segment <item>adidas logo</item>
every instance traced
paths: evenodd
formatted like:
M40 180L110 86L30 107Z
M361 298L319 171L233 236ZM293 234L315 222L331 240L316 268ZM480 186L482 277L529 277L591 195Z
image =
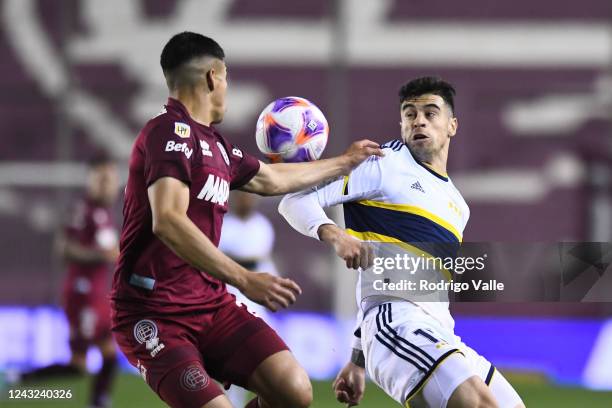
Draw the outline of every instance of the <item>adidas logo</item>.
M422 187L418 181L411 185L411 188L414 189L421 191L423 193L425 193L424 189Z

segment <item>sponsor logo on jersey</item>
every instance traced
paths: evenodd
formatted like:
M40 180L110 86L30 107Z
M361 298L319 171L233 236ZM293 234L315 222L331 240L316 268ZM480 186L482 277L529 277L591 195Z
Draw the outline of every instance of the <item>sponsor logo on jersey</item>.
M202 140L199 141L203 156L213 157L212 156L212 152L209 145L206 141Z
M243 154L241 150L235 147L232 150L232 154L235 156L242 158L243 158Z
M203 389L208 386L209 382L209 378L200 365L195 364L190 366L186 367L181 375L181 386L188 391L198 391Z
M167 142L165 149L166 152L170 152L172 151L179 152L183 152L188 159L190 158L194 150L189 148L187 143L175 143L177 142L171 140Z
M134 327L133 333L135 338L139 344L145 344L146 349L150 352L151 357L155 357L159 352L165 348L165 345L159 341L158 333L158 329L156 325L153 321L149 320L139 320Z
M190 126L184 123L180 122L175 122L174 125L174 133L180 137L183 138L189 138L190 136Z
M411 188L422 192L423 193L425 193L425 191L420 184L419 181L417 181L411 185Z
M229 197L229 183L224 179L220 177L213 174L209 174L207 181L198 195L197 198L214 203L214 204L225 205Z
M459 206L453 202L451 201L448 202L448 207L456 214L460 216L462 216L462 212Z
M226 165L229 165L230 163L229 158L225 149L223 145L219 142L216 142L217 146L221 153Z

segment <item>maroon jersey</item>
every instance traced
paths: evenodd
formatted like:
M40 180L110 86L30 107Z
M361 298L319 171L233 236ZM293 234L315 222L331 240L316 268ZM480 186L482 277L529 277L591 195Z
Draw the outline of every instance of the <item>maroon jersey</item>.
M217 246L219 242L224 215L227 211L229 190L240 187L248 182L259 170L259 161L228 142L213 128L198 123L191 119L185 107L177 100L170 98L163 112L147 123L138 136L133 147L129 164L129 176L125 193L124 222L120 240L120 257L114 276L112 298L115 311L128 314L154 311L158 313L178 313L216 308L232 300L228 295L224 283L195 268L182 259L152 233L152 216L147 194L148 187L161 177L173 177L189 185L190 197L187 215L202 232Z
M116 246L117 240L117 232L110 209L85 198L76 203L69 222L64 231L67 239L77 243L84 247L94 249L104 249L109 250ZM99 299L107 299L110 273L110 264L105 262L91 263L69 262L67 278L64 282L64 299L76 296L82 298L84 302L90 302Z

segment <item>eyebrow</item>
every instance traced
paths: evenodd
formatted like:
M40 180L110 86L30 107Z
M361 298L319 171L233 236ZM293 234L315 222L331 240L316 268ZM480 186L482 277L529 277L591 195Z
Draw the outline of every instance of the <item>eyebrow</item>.
M416 105L415 105L411 103L407 103L403 105L401 109L403 111L409 108L412 108L417 109ZM425 108L435 108L439 110L441 110L441 109L437 104L432 103L424 105Z

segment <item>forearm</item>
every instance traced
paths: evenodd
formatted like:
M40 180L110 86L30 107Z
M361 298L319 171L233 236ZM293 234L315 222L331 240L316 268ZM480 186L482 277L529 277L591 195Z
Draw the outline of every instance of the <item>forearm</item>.
M203 271L216 278L240 289L244 287L249 272L244 268L220 251L185 214L172 213L164 216L161 221L154 225L154 232L173 252L196 268Z
M311 190L288 195L283 198L279 204L278 211L295 230L305 235L316 239L320 239L318 231L323 224L334 224L332 220L326 215L318 199L316 191L312 190Z
M343 175L348 175L351 169L349 161L346 157L342 156L305 163L277 163L269 165L275 175L277 187L274 195L290 193L302 190L321 183L321 182Z

